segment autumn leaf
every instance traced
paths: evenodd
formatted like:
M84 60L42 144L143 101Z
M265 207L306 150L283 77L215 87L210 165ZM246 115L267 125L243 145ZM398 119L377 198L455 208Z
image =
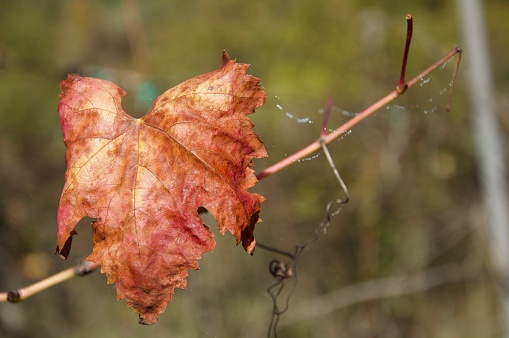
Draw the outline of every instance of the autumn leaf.
M121 109L121 98L127 94L113 83L103 80L71 75L60 83L62 91L58 108L66 151L67 168L65 182L58 211L58 238L56 252L67 259L77 223L86 215L96 220L92 223L94 246L93 251L86 259L103 264L100 271L106 274L108 283L115 283L118 299L126 299L128 306L133 306L143 324L155 324L170 301L175 288L185 288L189 269L196 269L202 253L213 250L215 244L212 234L197 213L199 207L205 207L217 220L220 233L231 232L248 253L252 253L255 245L253 234L263 197L248 191L257 181L250 166L253 159L268 156L247 115L264 103L266 96L258 85L260 80L245 73L249 65L236 63L224 52L222 66L219 70L190 79L167 91L156 99L148 113L139 120L130 116Z

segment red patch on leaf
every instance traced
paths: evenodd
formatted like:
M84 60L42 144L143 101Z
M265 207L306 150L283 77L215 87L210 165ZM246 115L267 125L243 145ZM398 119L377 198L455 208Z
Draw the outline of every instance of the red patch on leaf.
M215 245L212 234L196 212L200 206L205 208L217 219L220 233L231 232L249 254L253 251L255 244L253 232L264 197L246 191L257 182L250 166L252 159L266 157L267 153L247 116L264 103L266 96L258 85L260 80L246 74L247 65L234 63L224 52L222 66L219 70L190 79L167 91L155 100L149 112L140 119L132 118L121 109L121 100L126 92L109 81L72 75L60 83L62 91L58 108L66 150L67 169L58 214L58 239L56 252L67 259L75 226L86 215L96 219L93 223L94 250L87 260L102 263L101 272L106 273L108 283L115 283L118 299L125 298L140 316L140 322L147 324L155 323L170 301L175 288L185 288L189 269L197 269L201 254L212 250Z

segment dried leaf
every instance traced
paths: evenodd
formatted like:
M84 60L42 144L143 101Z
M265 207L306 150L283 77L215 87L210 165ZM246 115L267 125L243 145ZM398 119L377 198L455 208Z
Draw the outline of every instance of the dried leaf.
M247 65L234 63L224 52L222 66L219 70L190 79L167 91L156 99L150 111L142 118L136 119L126 114L121 107L121 99L127 93L109 81L71 75L60 83L62 91L58 108L66 150L67 169L58 214L58 239L56 252L67 259L77 222L85 216L94 217L93 228L94 250L87 260L102 263L101 272L106 273L108 283L115 283L118 299L125 298L140 316L140 323L154 324L170 301L175 288L185 288L189 269L197 269L201 254L212 250L215 245L212 234L196 212L200 206L205 208L217 219L220 233L231 232L249 254L253 251L255 244L253 232L264 197L246 191L258 181L250 168L252 159L268 156L247 115L264 103L266 95L258 86L259 80L246 74Z

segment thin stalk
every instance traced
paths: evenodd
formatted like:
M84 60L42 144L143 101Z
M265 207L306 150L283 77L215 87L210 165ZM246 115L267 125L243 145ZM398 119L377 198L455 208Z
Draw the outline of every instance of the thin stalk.
M408 88L405 82L405 75L407 62L409 53L410 45L413 33L413 19L411 14L407 14L406 18L407 22L407 33L405 46L401 71L400 78L397 88L397 90L401 95Z

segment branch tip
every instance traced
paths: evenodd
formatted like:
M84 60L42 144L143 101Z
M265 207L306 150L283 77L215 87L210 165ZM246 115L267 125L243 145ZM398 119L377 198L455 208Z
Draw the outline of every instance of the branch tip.
M403 94L407 90L408 86L405 80L406 67L408 58L410 45L413 33L413 19L411 14L406 14L407 26L407 32L404 52L401 71L400 78L396 89L399 95Z

